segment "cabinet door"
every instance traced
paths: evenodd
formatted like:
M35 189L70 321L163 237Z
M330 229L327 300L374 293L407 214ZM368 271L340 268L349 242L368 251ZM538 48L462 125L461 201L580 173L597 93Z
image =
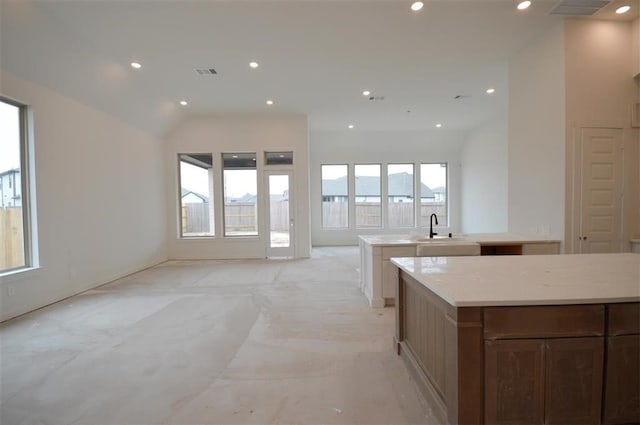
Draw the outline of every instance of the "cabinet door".
M607 340L607 352L606 381L604 403L604 424L613 424L640 423L640 335L611 336Z
M546 242L542 243L528 243L523 245L522 254L525 255L540 255L559 254L560 250L560 244L556 242Z
M382 260L382 296L385 298L395 298L397 273L396 274L397 267L389 260Z
M604 341L603 337L573 338L546 340L547 347L545 357L546 380L545 387L545 410L546 424L599 424L601 412Z
M397 277L396 272L396 266L388 259L394 257L415 257L415 246L405 246L403 247L384 247L382 257L382 296L385 298L394 298L396 290L396 281Z
M485 422L493 424L542 424L544 417L544 340L537 340L507 340L485 341Z

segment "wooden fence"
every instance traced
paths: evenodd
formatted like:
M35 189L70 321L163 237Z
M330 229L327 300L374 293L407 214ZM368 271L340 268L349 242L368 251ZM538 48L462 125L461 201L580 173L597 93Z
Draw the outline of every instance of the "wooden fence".
M0 251L0 270L5 270L20 267L25 265L24 250L23 221L22 208L18 207L12 208L0 208L0 241L2 244L2 251Z
M328 228L344 228L348 227L348 203L323 202L322 207L322 219L323 227ZM381 215L382 207L380 203L370 203L360 202L356 204L355 212L356 214L356 227L361 228L377 228L382 227ZM402 202L404 203L390 203L388 206L388 227L392 228L403 227L414 227L414 203ZM428 225L430 215L435 212L438 218L439 226L447 225L447 208L446 203L442 202L436 202L421 205L421 220L422 226Z
M225 219L226 233L257 232L256 207L255 203L230 203L225 205ZM183 234L205 234L210 232L210 216L208 203L188 203L183 205L182 212ZM348 203L322 202L322 220L324 228L348 228ZM378 228L382 226L381 217L382 208L380 203L360 202L356 204L356 228ZM388 208L389 221L388 228L414 227L414 203L403 203L389 203ZM289 227L289 205L287 200L275 202L270 204L271 222L271 231L286 231ZM445 202L438 202L421 205L421 222L423 226L428 225L430 216L433 212L437 214L439 225L447 225L447 207Z

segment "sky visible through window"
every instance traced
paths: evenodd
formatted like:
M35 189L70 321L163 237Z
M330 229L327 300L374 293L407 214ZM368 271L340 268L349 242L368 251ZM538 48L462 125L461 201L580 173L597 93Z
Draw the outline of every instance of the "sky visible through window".
M186 189L208 197L209 191L208 170L204 168L195 166L181 161L180 165L181 179L181 186ZM248 193L253 195L257 194L256 180L255 176L247 173L237 172L243 170L227 170L227 174L233 176L225 181L225 196L233 198L240 198ZM286 187L271 187L271 191L275 193L283 193ZM214 179L220 175L214 172Z
M446 173L441 170L440 167L423 167L421 171L421 182L431 189L439 187L446 187ZM336 179L344 176L344 168L323 166L322 179ZM363 167L359 163L358 176L380 176L375 172L378 170L377 165L370 167Z
M13 169L20 168L19 117L19 108L13 105L0 101L0 173Z

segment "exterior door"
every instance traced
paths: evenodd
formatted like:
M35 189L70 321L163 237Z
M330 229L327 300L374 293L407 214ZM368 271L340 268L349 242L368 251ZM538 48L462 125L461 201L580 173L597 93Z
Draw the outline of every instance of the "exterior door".
M621 241L622 235L622 148L622 130L610 128L581 128L580 141L577 151L576 178L579 183L579 196L577 213L578 217L573 216L578 225L573 234L577 237L577 253L599 253L620 252L622 247Z
M268 227L267 250L267 258L293 258L295 254L294 237L294 222L293 207L294 203L293 194L293 171L265 171L265 185L268 194L267 223Z

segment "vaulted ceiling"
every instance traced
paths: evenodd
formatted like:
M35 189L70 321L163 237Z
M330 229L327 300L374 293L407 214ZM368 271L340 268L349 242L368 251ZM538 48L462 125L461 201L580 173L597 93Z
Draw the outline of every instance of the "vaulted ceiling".
M2 0L0 36L0 65L6 71L51 88L160 136L185 114L232 113L255 114L307 114L311 130L346 130L350 123L356 130L430 130L438 123L449 129L470 129L507 107L508 57L563 17L549 14L556 0L533 0L533 5L525 11L516 10L516 0L430 0L420 12L412 12L406 0L318 0L278 1L238 0L216 1L89 0L81 1ZM194 68L215 68L216 75L197 75ZM598 12L609 18L618 0ZM143 66L136 70L129 64L135 60ZM256 70L249 67L251 60L260 63ZM488 87L497 90L492 95L485 93ZM636 16L638 1L634 0Z

